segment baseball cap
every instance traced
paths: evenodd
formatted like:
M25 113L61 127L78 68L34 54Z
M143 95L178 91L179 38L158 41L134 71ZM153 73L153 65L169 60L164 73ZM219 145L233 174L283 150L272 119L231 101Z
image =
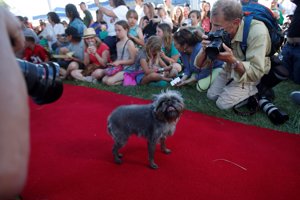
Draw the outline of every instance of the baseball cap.
M32 38L33 39L36 44L38 41L36 41L36 37L37 38L34 32L35 31L33 31L30 29L25 29L24 31L23 29L24 37Z

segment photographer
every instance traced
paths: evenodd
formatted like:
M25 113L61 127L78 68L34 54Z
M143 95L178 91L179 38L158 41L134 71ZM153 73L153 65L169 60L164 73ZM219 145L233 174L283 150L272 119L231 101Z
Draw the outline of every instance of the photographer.
M229 33L231 48L223 43L221 48L225 49L217 55L215 59L220 60L225 62L225 66L216 78L209 89L207 95L210 100L215 100L218 108L223 109L228 109L258 92L256 86L260 81L263 75L267 74L269 72L271 65L270 58L266 56L269 54L271 47L271 43L268 30L264 23L256 20L252 20L247 41L248 46L244 55L239 43L242 42L244 25L242 7L239 1L233 0L218 0L215 3L211 11L212 32L223 29ZM205 67L205 63L209 59L206 54L206 47L213 41L209 41L207 36L203 36L204 40L202 42L203 47L200 52L199 52L195 61L195 66L200 68Z
M24 79L15 57L14 52L21 50L24 46L25 40L23 34L21 25L17 18L4 8L0 6L0 21L1 39L0 58L1 62L0 85L0 164L0 199L12 198L21 192L25 182L27 174L29 151L29 120L28 97ZM11 46L13 43L13 49Z

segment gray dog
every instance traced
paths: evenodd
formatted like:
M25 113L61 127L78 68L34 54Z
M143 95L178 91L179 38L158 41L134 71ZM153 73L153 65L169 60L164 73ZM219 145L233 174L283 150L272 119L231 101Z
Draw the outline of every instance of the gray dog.
M154 154L156 145L160 140L161 149L164 153L168 154L172 151L166 148L165 141L167 136L172 136L176 128L176 125L182 112L183 112L184 106L183 98L179 92L171 90L166 91L154 96L153 103L144 105L127 105L118 107L112 112L108 118L108 132L110 133L114 140L113 150L112 150L115 162L119 164L122 162L122 155L118 152L127 142L130 135L134 134L145 137L148 141L148 150L150 167L154 169L158 168L154 161Z

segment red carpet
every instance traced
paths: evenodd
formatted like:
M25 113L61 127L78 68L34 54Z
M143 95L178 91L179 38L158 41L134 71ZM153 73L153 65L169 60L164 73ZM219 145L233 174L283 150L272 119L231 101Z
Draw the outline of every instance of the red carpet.
M300 136L241 124L189 111L185 111L178 125L174 137L167 139L167 145L173 152L169 155L164 155L158 149L155 155L156 162L159 166L159 170L152 170L148 167L146 141L140 138L133 137L121 152L124 153L123 165L114 165L111 150L113 142L106 130L106 120L109 113L117 106L122 104L143 103L148 101L84 87L65 85L65 90L62 98L53 104L40 106L31 103L31 159L27 184L22 195L25 200L126 200L173 200L224 199L253 200L282 199L286 200L299 199L300 195Z

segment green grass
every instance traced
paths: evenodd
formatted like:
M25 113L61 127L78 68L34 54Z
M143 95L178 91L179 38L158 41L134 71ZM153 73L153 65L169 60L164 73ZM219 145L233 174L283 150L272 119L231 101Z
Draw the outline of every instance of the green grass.
M171 89L175 89L181 92L183 96L185 101L186 109L191 110L197 112L204 113L208 115L215 116L233 121L271 129L276 130L292 133L300 134L300 107L292 102L289 95L292 91L299 90L299 85L294 84L290 81L286 81L281 83L277 86L274 89L276 96L274 103L277 107L289 114L289 120L282 125L273 125L268 118L266 114L261 111L251 116L240 116L234 113L232 109L226 111L218 109L213 101L207 99L205 92L200 93L192 86L186 86L181 88L177 88L169 87ZM159 87L143 86L130 87L118 86L107 86L100 83L96 84L74 81L65 81L65 83L84 86L95 88L102 90L106 90L114 92L119 94L123 94L129 96L137 97L145 99L151 99L153 95L159 93L163 88Z

